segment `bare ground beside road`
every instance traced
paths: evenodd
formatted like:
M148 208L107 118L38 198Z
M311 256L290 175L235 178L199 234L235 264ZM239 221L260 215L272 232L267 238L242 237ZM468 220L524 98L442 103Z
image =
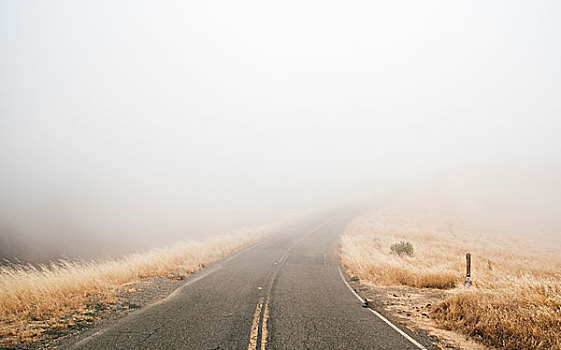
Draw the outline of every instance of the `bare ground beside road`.
M130 255L118 260L83 262L56 261L46 266L18 265L0 266L0 346L11 347L26 347L36 343L78 332L111 315L138 308L167 294L176 287L176 282L183 279L208 264L223 258L266 237L281 227L281 223L242 231L201 242L184 242L165 248L152 250L144 253Z
M137 282L133 282L122 285L111 300L95 304L88 312L88 318L81 319L75 317L68 319L68 323L61 322L52 332L53 337L44 338L43 341L30 343L20 343L15 347L36 350L51 349L57 347L61 340L65 338L75 336L87 329L91 327L102 327L106 324L110 324L127 315L132 312L164 299L181 285L184 277L169 275L171 276L162 276L146 277Z
M426 332L427 336L438 346L442 349L467 350L484 350L488 348L464 336L451 331L438 328L434 321L430 318L430 314L435 306L442 302L446 297L446 292L438 289L422 289L404 286L376 286L363 284L355 277L349 277L349 283L361 297L366 298L373 305L377 308L384 310L398 322L421 332Z
M465 213L452 211L453 204L419 201L390 204L384 208L364 215L350 224L341 240L342 261L348 273L363 285L372 288L371 293L391 294L387 307L419 327L439 332L443 329L450 330L488 346L506 349L561 349L561 262L558 253L525 240L524 232L517 232L515 228L498 228ZM468 251L472 257L472 288L463 288ZM410 243L412 248L411 255L404 250L401 255L390 248L399 242Z

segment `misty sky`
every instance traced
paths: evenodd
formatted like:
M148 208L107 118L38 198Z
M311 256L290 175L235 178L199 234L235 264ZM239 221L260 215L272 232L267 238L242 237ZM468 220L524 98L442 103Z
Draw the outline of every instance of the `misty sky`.
M140 1L0 1L0 219L6 228L32 232L45 223L80 225L94 231L111 231L111 227L134 231L155 223L151 231L184 230L184 224L260 219L358 195L375 188L417 181L446 169L504 162L548 169L559 165L561 156L561 3L557 1Z

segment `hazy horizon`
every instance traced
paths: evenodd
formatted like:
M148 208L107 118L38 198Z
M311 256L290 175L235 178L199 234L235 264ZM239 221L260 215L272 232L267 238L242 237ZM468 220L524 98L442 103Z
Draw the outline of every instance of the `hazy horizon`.
M216 2L49 1L10 2L0 0L0 242L0 256L28 247L33 253L85 255L89 252L109 250L128 251L185 238L195 238L310 211L385 196L393 199L413 188L449 188L514 213L520 213L532 225L547 225L552 235L559 235L561 144L561 23L557 20L561 4L554 1L469 2L429 1L366 2L294 1L273 4L256 1Z

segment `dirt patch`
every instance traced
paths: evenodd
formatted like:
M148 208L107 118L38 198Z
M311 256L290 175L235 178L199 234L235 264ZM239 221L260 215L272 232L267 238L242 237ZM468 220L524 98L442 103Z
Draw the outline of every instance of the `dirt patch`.
M3 339L0 349L30 349L37 350L57 348L60 343L66 339L92 329L96 329L121 318L136 310L143 308L166 297L181 285L181 281L186 278L184 273L175 273L169 275L144 278L140 281L126 284L116 290L113 297L102 299L94 296L90 297L90 301L86 307L71 314L62 319L34 321L28 325L30 336L27 342L17 341L15 337L10 343L10 339Z
M434 320L429 317L434 307L444 300L448 296L448 291L437 289L421 289L404 286L394 287L378 286L362 284L357 278L352 278L349 282L361 297L368 299L370 304L375 308L384 311L397 321L412 329L427 333L435 345L443 349L474 350L484 350L489 348L456 333L438 328Z

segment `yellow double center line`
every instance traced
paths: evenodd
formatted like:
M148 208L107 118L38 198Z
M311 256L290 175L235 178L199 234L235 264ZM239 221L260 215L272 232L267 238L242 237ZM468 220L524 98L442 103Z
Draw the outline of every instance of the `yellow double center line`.
M264 350L266 349L268 333L267 330L267 323L269 316L269 307L271 299L271 294L273 285L282 266L290 254L290 249L282 255L277 265L277 267L269 278L265 296L261 296L257 305L253 318L248 350Z
M267 323L269 316L269 304L270 306L272 288L275 281L282 266L286 261L291 251L290 247L282 256L278 262L276 268L268 279L268 282L265 296L261 296L258 303L254 314L250 336L248 350L266 350L268 333L267 328ZM306 235L300 237L300 239L291 246L293 247L297 245L297 244L311 235L318 232L330 222L334 218L330 218ZM327 259L325 255L323 259ZM259 289L263 289L260 286Z

